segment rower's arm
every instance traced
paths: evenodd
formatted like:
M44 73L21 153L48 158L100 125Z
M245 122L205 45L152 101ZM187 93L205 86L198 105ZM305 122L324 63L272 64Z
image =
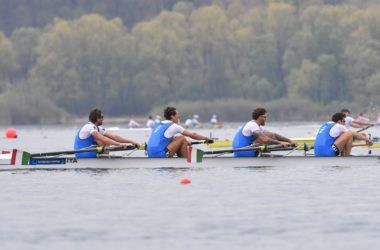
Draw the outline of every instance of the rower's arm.
M187 136L193 139L198 140L210 141L211 139L207 137L194 132L193 131L185 130L182 134L185 136Z
M112 140L116 142L123 143L129 143L137 146L138 148L140 145L139 143L120 136L109 132L107 131L105 135L105 137L107 137Z
M368 126L374 126L374 124L365 122L361 122L359 121L353 120L351 124L352 127L357 128L364 128Z
M359 122L358 122L354 120L354 122L353 120L350 126L356 128L362 128L366 125L359 124Z
M287 142L292 144L296 144L296 142L291 140L291 139L288 138L283 136L276 133L273 133L275 138L280 141Z
M277 134L267 131L262 132L258 131L255 131L253 134L257 137L256 141L263 144L281 144L285 146L287 145L284 145L291 142L279 140L276 136Z
M364 140L367 143L371 144L372 142L367 135L363 133L353 132L351 133L353 133L353 137L356 139L360 140Z
M111 145L118 146L122 146L122 144L114 140L113 139L106 136L104 136L97 131L94 131L92 134L98 143L102 145L103 146L107 146Z

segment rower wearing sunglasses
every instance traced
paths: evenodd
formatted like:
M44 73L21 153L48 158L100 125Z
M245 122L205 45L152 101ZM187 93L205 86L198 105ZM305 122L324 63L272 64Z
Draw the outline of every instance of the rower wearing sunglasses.
M267 111L263 108L255 108L252 113L252 120L248 122L242 127L238 130L233 140L233 148L236 149L248 147L252 144L277 144L281 145L285 148L292 146L296 146L298 144L296 142L290 139L273 132L264 129L265 124L267 119ZM258 152L253 150L251 151L240 151L234 152L234 157L258 157Z

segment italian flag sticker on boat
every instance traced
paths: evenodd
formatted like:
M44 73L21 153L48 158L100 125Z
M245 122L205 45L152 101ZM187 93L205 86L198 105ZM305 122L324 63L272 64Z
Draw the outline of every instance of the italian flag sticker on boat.
M187 161L190 163L197 163L202 162L203 156L203 151L199 149L189 146L188 148L187 157Z
M11 165L29 165L30 153L15 149L13 149L12 154L11 161Z

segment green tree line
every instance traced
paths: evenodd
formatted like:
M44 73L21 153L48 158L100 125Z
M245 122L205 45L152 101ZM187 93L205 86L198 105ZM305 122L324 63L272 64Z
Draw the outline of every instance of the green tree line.
M380 8L369 1L275 1L215 1L208 6L194 1L161 1L161 11L149 19L137 22L129 27L122 16L113 18L95 13L81 15L75 19L55 18L42 27L19 27L10 32L0 32L0 123L30 123L63 122L67 114L85 116L94 105L100 107L111 116L145 115L169 104L178 104L190 113L205 107L219 114L225 120L247 119L253 104L272 108L275 119L291 120L298 119L312 119L319 114L336 111L343 106L354 107L377 107L380 97ZM70 3L83 11L84 1L60 1ZM125 4L133 1L106 1ZM148 1L140 1L150 6ZM171 6L171 10L164 9Z

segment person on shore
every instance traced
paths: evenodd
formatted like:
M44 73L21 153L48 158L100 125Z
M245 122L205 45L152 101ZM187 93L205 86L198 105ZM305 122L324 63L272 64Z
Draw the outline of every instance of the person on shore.
M286 148L292 145L297 145L297 143L290 139L273 132L264 129L265 124L267 119L267 111L263 108L255 108L252 113L252 120L248 122L242 127L237 131L233 140L233 147L234 149L246 147L254 143L263 144L279 144ZM254 157L258 156L258 152L251 150L253 151L234 152L234 157Z
M374 126L374 124L364 121L360 121L356 120L352 117L350 115L350 110L344 108L340 111L346 115L345 119L345 123L344 126L349 129L350 127L357 128L366 128L372 126Z
M146 127L149 128L154 128L155 123L151 114L148 118L148 121L146 123Z
M175 107L167 107L164 111L164 116L166 120L162 121L159 125L154 128L152 132L148 141L147 150L148 157L153 158L158 158L173 157L175 154L179 157L187 157L187 147L190 143L185 136L189 137L196 140L203 140L207 143L211 143L214 141L207 137L188 130L179 125L180 117L179 113Z
M139 148L140 144L137 142L133 141L107 131L102 127L104 116L100 109L95 108L90 111L89 118L89 122L82 126L77 133L75 138L74 145L74 150L78 150L95 146L108 146L112 145L122 147L127 147L127 143L132 144ZM97 152L84 152L82 153L76 153L75 156L77 158L97 158Z
M351 153L353 139L364 140L369 147L373 144L366 134L360 133L353 131L349 130L345 125L346 114L342 112L339 112L332 115L331 121L324 123L320 128L317 134L314 146L314 152L315 156L349 156Z

